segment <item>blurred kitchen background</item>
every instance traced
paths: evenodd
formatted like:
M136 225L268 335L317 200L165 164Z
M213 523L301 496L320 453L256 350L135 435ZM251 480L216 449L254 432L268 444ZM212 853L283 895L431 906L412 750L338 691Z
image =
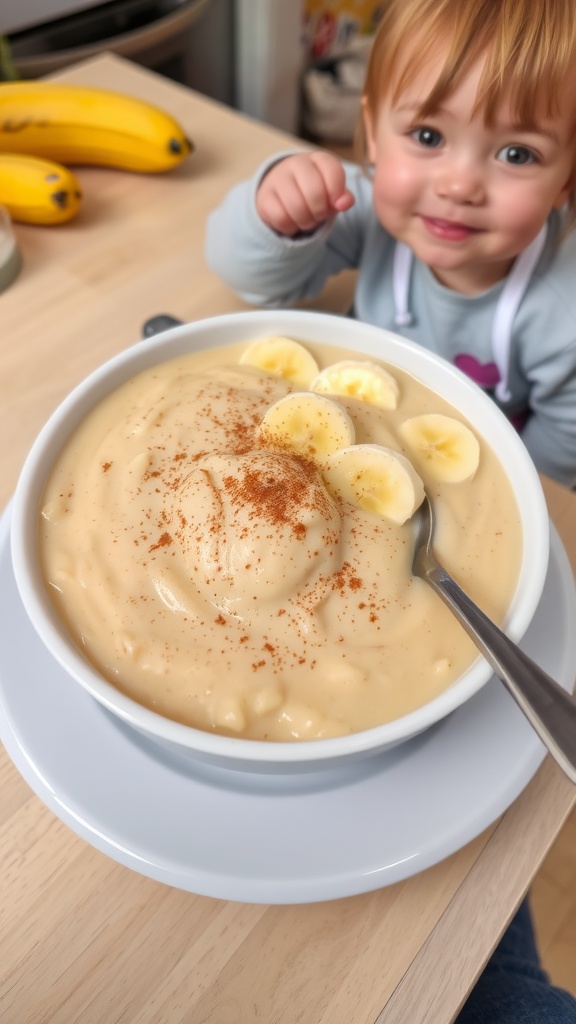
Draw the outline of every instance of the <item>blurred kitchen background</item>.
M21 78L36 78L103 51L115 52L279 128L317 140L345 144L351 141L358 110L367 50L379 14L377 0L106 0L0 0L0 34L6 38L13 63Z

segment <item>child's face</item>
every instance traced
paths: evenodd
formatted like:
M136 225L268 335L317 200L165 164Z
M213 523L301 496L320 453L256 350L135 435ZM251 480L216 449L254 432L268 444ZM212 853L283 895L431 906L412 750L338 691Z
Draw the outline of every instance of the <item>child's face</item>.
M563 206L570 193L574 163L573 104L565 101L558 117L539 120L538 127L516 125L507 103L503 103L494 126L486 126L481 109L472 117L482 66L480 62L444 101L438 111L421 122L416 113L440 70L442 54L437 65L420 72L399 98L383 97L373 121L365 111L369 159L374 165L374 205L379 220L389 233L408 244L418 258L430 266L440 281L455 291L470 294L481 292L505 276L516 256L534 239L553 208Z

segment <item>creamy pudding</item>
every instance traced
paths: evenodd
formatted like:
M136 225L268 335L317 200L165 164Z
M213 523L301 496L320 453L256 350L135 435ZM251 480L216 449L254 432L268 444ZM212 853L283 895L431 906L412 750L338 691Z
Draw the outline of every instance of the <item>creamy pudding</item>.
M50 472L40 515L40 552L51 598L79 648L109 681L138 702L170 718L204 730L253 739L276 741L311 740L360 731L399 717L426 703L454 682L477 657L476 648L428 585L410 575L413 530L410 521L396 523L341 496L313 454L270 443L260 426L270 409L290 394L304 390L278 375L241 362L246 344L199 351L140 372L93 408L73 435ZM353 424L354 445L381 445L409 458L438 508L438 554L450 572L493 619L500 623L515 591L522 554L520 518L510 485L495 453L479 438L479 462L472 479L441 482L406 442L405 423L432 413L464 421L462 415L418 380L395 367L385 367L397 384L397 403L388 409L353 396L331 395ZM358 355L328 345L305 344L321 370Z

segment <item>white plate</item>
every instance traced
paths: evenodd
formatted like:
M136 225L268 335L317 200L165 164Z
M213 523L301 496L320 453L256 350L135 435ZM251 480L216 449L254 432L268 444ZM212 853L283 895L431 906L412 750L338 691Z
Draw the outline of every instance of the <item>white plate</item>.
M545 749L502 685L494 678L463 707L416 739L346 770L334 769L294 777L253 775L208 767L173 754L118 721L60 669L38 639L20 603L9 555L9 509L0 522L0 736L17 768L43 802L85 840L120 863L154 879L201 895L257 903L298 903L333 899L370 891L411 876L455 852L492 823L519 795L544 759ZM522 647L568 690L572 690L576 665L576 596L572 571L556 531L552 528L550 565L542 601Z

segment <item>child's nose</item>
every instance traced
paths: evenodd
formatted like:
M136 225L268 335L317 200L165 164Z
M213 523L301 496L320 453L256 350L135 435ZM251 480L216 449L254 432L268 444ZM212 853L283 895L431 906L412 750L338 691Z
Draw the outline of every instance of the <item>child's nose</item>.
M472 162L453 161L438 170L436 182L436 190L438 195L458 203L478 205L483 202L485 195L485 185L480 168Z

